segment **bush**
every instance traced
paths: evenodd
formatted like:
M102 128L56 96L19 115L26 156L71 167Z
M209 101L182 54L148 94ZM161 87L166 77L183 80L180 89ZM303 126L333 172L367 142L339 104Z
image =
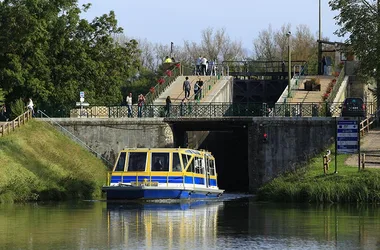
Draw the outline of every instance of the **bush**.
M11 104L11 118L12 120L21 115L25 112L25 105L22 99L17 99L16 101Z

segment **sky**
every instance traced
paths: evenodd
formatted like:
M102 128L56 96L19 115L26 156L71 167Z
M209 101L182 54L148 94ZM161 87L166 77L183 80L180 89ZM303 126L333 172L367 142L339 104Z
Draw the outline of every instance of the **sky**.
M182 46L184 41L201 42L201 31L208 28L220 29L224 28L231 39L242 41L244 49L253 50L253 41L258 35L260 31L265 30L271 25L273 31L278 31L282 25L289 23L293 26L291 32L295 32L295 28L300 24L304 24L308 26L313 34L317 37L319 24L319 0L201 0L79 0L79 4L91 3L92 7L81 16L91 21L94 17L99 16L113 10L118 21L118 25L123 28L126 36L134 38L146 39L151 42L166 44L174 43ZM335 24L334 16L338 15L338 12L333 12L328 5L328 0L321 0L322 37L327 37L332 41L344 41L333 33L340 27Z

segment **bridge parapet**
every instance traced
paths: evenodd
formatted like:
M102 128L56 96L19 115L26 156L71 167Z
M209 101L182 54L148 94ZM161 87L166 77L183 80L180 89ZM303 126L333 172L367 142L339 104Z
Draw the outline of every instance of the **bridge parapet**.
M168 113L165 105L145 105L142 109L142 117L139 119L166 117L176 118L195 117L253 117L257 116L280 117L335 117L340 116L340 111L341 102L324 102L297 103L277 103L273 104L261 103L242 103L220 102L198 103L199 102L178 103L172 104ZM104 106L97 108L84 108L81 115L78 110L72 110L70 117L75 118L81 117L84 118L128 118L128 108L124 106ZM366 103L368 115L374 114L376 110L373 102ZM133 106L132 111L133 117L137 117L137 106ZM210 101L214 100L210 93Z

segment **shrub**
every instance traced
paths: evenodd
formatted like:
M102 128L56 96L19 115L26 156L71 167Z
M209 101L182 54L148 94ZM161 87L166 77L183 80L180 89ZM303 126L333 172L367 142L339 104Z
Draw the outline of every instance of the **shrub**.
M16 101L11 104L11 110L12 114L11 115L11 119L13 119L21 115L25 112L25 105L21 98L16 100Z

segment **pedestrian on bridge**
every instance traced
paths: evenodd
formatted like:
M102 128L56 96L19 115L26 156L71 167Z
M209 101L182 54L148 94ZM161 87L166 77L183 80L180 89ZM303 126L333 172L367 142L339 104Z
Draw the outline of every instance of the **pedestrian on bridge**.
M198 93L200 89L198 82L198 80L194 85L194 100L199 100L198 95Z
M188 77L186 77L184 82L183 85L183 89L185 93L185 98L187 98L187 100L190 96L191 86L191 84Z
M143 94L140 94L138 98L138 117L140 117L141 119L142 115L142 110L145 103L145 98Z
M195 75L199 75L201 71L201 64L202 58L200 55L196 61L196 70Z
M132 110L132 93L129 93L129 97L128 95L126 99L128 110L128 117L133 117Z
M170 96L167 96L166 100L166 104L165 109L166 113L165 116L168 117L170 116L171 103L171 99Z
M208 62L206 58L204 57L202 57L201 62L201 75L206 75L207 71Z
M202 97L202 90L204 83L202 79L203 78L199 78L197 82L196 81L196 85L198 85L198 91L196 93L196 100L200 100Z

